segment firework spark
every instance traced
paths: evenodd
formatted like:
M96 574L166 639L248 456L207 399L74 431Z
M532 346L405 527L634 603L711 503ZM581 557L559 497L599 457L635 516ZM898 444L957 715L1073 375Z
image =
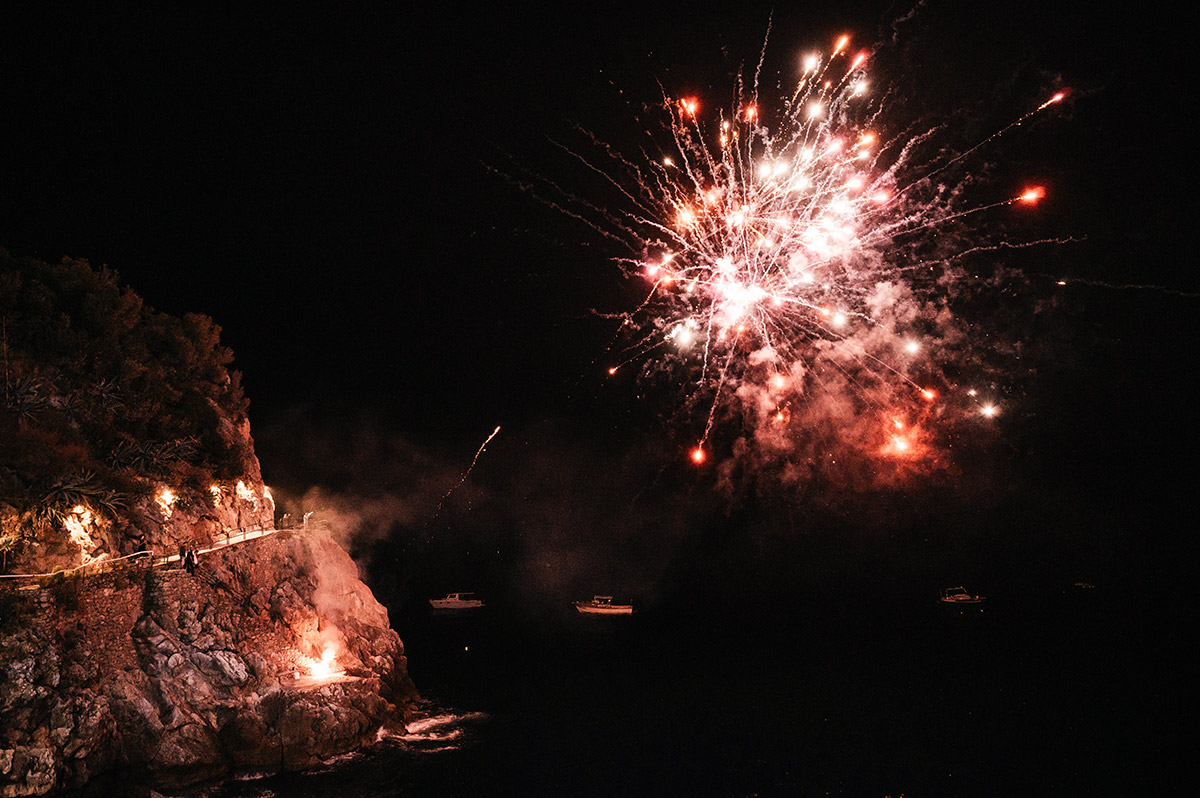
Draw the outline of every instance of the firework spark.
M487 445L500 431L501 427L497 425L490 435L486 438L477 451L470 465L464 474L463 479L465 480L468 475L470 474Z
M460 486L465 483L488 444L500 432L501 428L498 424L492 432L483 442L476 452L470 464L461 476L460 480L443 495L435 510L434 517L440 512L443 505L448 497Z
M957 227L966 217L1016 203L1034 205L1047 196L1041 185L969 206L949 180L952 165L1066 97L1060 92L961 153L922 156L937 131L890 133L883 98L874 97L867 79L868 55L851 51L848 37L841 37L830 54L809 56L777 110L765 109L756 88L739 91L735 105L707 122L704 101L692 96L664 101L668 135L644 165L614 157L627 181L600 170L632 205L624 216L605 215L640 254L620 261L628 273L648 287L638 310L623 315L608 374L631 362L642 362L644 375L687 384L682 406L696 427L689 457L699 466L714 458L714 425L728 413L741 418L736 447L793 461L802 441L824 436L893 462L920 463L934 457L932 426L949 415L995 417L995 406L959 390L943 369L964 336L946 297L958 274L951 264L956 257L983 247ZM965 240L957 252L946 253L946 242Z

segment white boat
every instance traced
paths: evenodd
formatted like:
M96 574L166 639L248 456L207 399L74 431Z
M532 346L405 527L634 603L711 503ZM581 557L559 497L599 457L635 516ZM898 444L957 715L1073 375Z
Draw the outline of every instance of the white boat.
M459 592L457 593L449 593L445 597L438 599L431 599L429 602L434 609L441 610L461 610L481 608L486 605L483 601L475 597L475 594L470 592Z
M629 604L614 604L612 596L595 595L590 601L576 601L574 604L578 612L588 614L615 615L628 615L633 613L633 606Z
M943 589L940 596L939 601L946 604L959 606L964 605L977 605L985 601L986 597L969 593L963 586L957 586Z

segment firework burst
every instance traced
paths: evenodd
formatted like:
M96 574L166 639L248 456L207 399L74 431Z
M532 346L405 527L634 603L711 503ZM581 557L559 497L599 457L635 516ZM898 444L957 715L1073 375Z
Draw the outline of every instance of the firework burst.
M966 275L954 264L966 255L998 246L967 225L981 213L1014 204L1034 205L1047 194L1040 185L970 203L962 163L977 150L1065 97L1059 92L970 147L953 153L937 145L938 129L892 129L883 92L875 92L868 75L870 53L853 51L843 36L827 54L808 56L776 106L760 106L758 85L738 87L733 107L709 111L700 97L665 97L662 107L667 119L654 151L638 163L604 149L615 168L594 167L621 191L627 211L603 214L605 231L630 243L638 256L619 259L626 273L647 290L637 310L619 315L620 329L610 350L609 375L637 363L644 377L683 386L679 412L692 437L688 455L695 464L772 461L786 480L799 480L820 461L854 453L878 475L880 462L891 463L891 474L937 466L947 430L969 419L978 424L1000 414L995 398L971 386L962 354L971 344L968 327L955 316L951 301Z

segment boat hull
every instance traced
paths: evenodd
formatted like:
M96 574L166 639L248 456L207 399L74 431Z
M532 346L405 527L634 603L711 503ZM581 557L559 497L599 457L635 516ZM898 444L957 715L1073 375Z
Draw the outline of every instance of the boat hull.
M438 599L429 601L430 605L436 610L466 610L482 608L484 606L484 602L480 600L466 600Z
M430 599L430 606L437 610L477 610L484 605L484 600L475 598L475 593L449 593L438 599Z
M962 586L943 589L938 601L949 606L963 606L978 605L984 602L987 597L970 593Z
M633 609L632 605L610 605L598 606L585 603L576 603L575 605L578 612L582 614L605 615L629 615L633 613Z

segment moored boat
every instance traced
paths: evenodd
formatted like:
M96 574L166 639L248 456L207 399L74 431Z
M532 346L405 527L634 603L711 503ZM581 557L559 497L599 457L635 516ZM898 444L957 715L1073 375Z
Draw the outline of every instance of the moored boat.
M978 605L985 601L986 597L969 593L963 586L957 586L956 587L944 588L939 599L941 603L958 606L967 605Z
M435 610L462 610L482 608L486 604L471 592L448 593L445 597L438 599L431 599L429 603Z
M591 600L573 602L578 612L586 614L615 615L628 615L633 613L633 604L615 604L612 596L595 595Z

